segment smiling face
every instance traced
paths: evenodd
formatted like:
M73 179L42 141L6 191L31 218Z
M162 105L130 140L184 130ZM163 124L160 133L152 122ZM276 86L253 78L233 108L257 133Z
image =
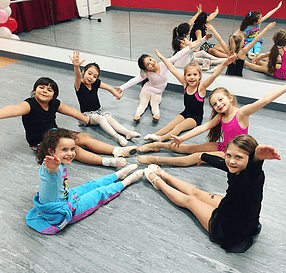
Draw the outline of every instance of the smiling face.
M75 152L76 147L74 139L68 138L60 138L54 152L49 149L49 150L50 155L53 156L55 155L62 161L60 162L67 165L70 164L75 157L76 153Z
M50 102L53 98L54 94L54 90L52 89L50 85L38 85L35 90L34 92L34 96L36 100L40 103L46 104Z
M199 69L195 67L189 66L185 68L184 74L185 80L188 85L192 87L197 86L198 86L199 83L201 78L201 73Z
M91 66L85 71L83 71L83 80L82 80L85 85L89 86L95 82L99 75L99 71L98 70L95 66Z
M232 105L233 107L233 96L231 95L227 96L224 92L216 91L210 98L210 104L217 113L224 113L229 110Z
M227 149L225 157L225 161L228 169L230 173L234 173L238 174L245 169L248 163L249 157L249 155L243 150L239 148L235 145L234 144L230 144Z
M151 56L147 56L149 57L145 57L143 62L144 66L146 69L147 70L153 72L155 71L157 66L157 62L155 58Z

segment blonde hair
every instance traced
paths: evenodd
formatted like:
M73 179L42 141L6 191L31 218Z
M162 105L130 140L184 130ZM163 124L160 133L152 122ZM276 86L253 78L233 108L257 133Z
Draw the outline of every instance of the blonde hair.
M229 37L229 45L230 55L237 54L239 52L241 43L243 41L244 37L243 35L234 34Z
M202 73L201 68L198 64L194 63L188 63L184 68L184 77L186 74L188 69L192 69L193 68L197 69L197 71L198 71L200 75L200 80L202 77Z
M237 100L236 96L231 94L226 88L222 87L218 87L211 92L209 96L209 103L212 108L212 112L210 118L211 119L212 119L218 114L215 110L211 104L211 99L213 95L220 92L221 93L226 96L230 99L232 96L232 104L235 106L237 106ZM218 125L210 129L208 134L207 137L207 141L210 142L215 142L220 140L221 138L222 140L222 135L223 133L221 127L221 123L218 124Z

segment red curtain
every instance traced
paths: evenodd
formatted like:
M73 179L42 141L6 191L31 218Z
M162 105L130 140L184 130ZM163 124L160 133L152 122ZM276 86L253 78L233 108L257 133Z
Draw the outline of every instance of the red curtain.
M60 21L71 19L78 16L78 12L76 4L76 0L31 0L33 1L28 1L16 3L10 2L10 7L12 11L11 16L17 21L18 27L15 33L25 31L29 31L33 29L38 28L45 27L54 23L58 23Z

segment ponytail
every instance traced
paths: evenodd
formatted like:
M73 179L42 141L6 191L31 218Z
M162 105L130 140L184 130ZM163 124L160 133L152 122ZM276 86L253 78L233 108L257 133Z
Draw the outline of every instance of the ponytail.
M260 14L261 14L260 11L252 11L254 12L249 12L245 17L241 23L240 27L240 31L244 31L249 25L253 25L258 22Z

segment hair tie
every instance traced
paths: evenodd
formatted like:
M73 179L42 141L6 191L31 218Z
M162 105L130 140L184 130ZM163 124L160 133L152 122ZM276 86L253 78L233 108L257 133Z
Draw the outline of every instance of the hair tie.
M57 129L58 128L51 128L51 131L53 131Z
M249 12L249 18L251 16L252 12Z

